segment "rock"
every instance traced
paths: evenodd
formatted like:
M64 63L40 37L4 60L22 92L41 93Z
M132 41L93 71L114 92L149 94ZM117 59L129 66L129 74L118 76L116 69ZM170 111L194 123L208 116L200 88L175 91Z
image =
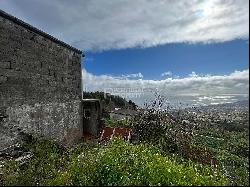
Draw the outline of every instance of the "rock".
M34 155L30 152L25 152L22 156L17 158L17 159L14 160L17 162L19 162L20 165L22 165L29 161L32 157Z

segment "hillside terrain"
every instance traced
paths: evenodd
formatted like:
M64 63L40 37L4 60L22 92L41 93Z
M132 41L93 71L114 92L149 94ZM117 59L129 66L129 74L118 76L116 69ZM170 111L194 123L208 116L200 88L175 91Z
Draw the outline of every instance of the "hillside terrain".
M116 108L121 108L123 109L128 108L133 109L135 110L137 106L135 103L130 100L128 101L125 99L117 95L112 95L107 93L96 91L98 92L83 92L83 99L91 99L89 98L96 99L100 99L101 102L104 110L107 111L111 111L115 109Z
M249 111L247 108L237 107L232 110L221 110L219 105L217 110L181 110L177 111L161 110L157 110L161 105L161 101L157 99L150 107L143 109L139 109L137 113L131 119L117 122L113 121L113 126L120 127L128 127L132 129L132 137L131 142L126 142L121 139L113 138L109 141L91 141L79 142L75 147L67 148L61 146L52 140L42 138L19 142L21 146L33 156L27 162L21 163L10 158L0 168L0 185L98 185L102 186L113 185L179 185L183 186L188 185L202 185L209 186L213 185L222 186L249 185Z

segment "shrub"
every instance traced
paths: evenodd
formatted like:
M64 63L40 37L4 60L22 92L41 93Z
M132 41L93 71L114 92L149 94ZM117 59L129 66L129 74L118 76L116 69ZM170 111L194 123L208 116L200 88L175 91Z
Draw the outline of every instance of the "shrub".
M141 144L135 145L127 143L115 137L112 141L105 145L89 143L89 144L84 143L73 149L62 152L56 144L45 141L38 141L32 146L34 150L35 156L24 168L17 165L13 162L8 162L4 168L4 185L92 185L227 185L227 180L216 168L193 163L192 161L184 162L180 162L169 156L163 156L156 147L149 144Z
M190 161L185 164L179 163L169 157L162 156L157 149L151 145L145 144L134 145L126 143L119 139L115 138L112 142L105 146L101 146L83 153L72 161L67 170L60 172L57 177L50 182L50 184L59 185L98 185L102 186L111 185L225 185L227 182L224 176L219 173L216 168L213 168L196 164ZM61 183L65 175L67 179L66 183Z
M27 163L21 166L16 163L12 161L6 163L3 169L3 174L4 184L9 185L13 185L11 184L18 185L41 185L45 184L48 179L54 178L58 170L64 167L65 162L66 164L65 150L63 147L51 140L44 138L40 138L38 139L34 139L32 142L28 143L23 142L23 147L30 150L33 154L33 158ZM13 178L16 180L9 180L12 176L16 176Z

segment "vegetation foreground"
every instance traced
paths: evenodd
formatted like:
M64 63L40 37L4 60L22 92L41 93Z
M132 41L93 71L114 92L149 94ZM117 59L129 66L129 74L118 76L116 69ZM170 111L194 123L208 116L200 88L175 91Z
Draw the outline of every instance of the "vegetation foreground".
M192 185L215 186L238 185L245 186L249 186L249 111L243 111L233 110L228 112L222 111L177 111L177 115L166 110L165 111L153 109L163 105L160 98L150 106L140 112L130 120L120 121L104 120L112 126L124 126L132 128L133 132L133 141L130 143L118 138L114 138L108 142L80 142L73 148L66 148L61 146L53 141L44 138L34 139L30 142L22 142L22 146L33 154L32 158L24 164L19 164L18 162L10 160L4 163L4 167L0 167L0 185L95 185L99 186L124 185L144 185L149 186L153 185L182 186Z
M217 168L207 166L178 158L177 155L167 156L163 156L157 148L151 145L145 144L140 144L136 145L130 144L119 139L114 139L105 145L89 143L84 143L71 150L64 150L54 143L45 139L41 139L29 145L35 156L27 165L19 166L13 161L8 162L3 169L3 185L225 185L229 183L226 178Z

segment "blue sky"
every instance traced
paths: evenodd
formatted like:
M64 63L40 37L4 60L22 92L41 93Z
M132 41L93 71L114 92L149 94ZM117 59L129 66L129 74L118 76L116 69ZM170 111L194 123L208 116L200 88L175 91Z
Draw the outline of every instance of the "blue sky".
M181 102L193 105L202 105L228 103L248 99L249 93L249 0L237 0L233 1L217 0L184 0L180 1L164 0L92 0L88 1L78 0L71 1L67 0L0 0L0 9L5 11L65 42L83 51L86 57L82 66L82 83L84 91L102 91L121 96L132 100L141 106L155 97L152 92L156 91L173 103Z
M83 66L87 71L96 75L109 74L107 75L118 76L124 74L136 74L139 72L142 74L144 79L149 79L158 80L166 78L160 74L170 71L174 75L184 77L188 75L194 71L199 74L211 74L215 75L228 74L236 70L243 70L249 68L249 51L248 53L249 45L246 40L235 40L221 43L203 44L185 44L181 43L177 44L168 44L155 47L145 48L135 48L129 49L113 50L102 52L85 52L86 57L83 62Z

